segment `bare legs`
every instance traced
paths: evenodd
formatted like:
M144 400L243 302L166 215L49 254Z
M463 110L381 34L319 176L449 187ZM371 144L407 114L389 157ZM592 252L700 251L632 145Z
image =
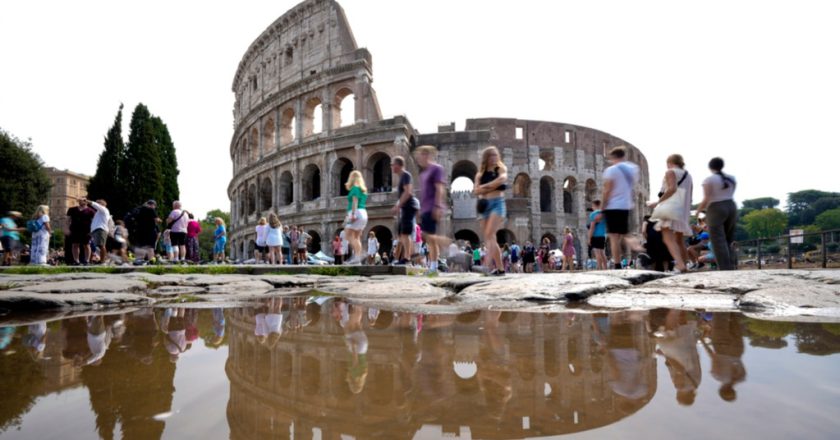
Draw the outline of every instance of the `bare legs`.
M662 228L661 232L662 234L663 240L669 251L674 259L676 269L682 272L687 271L686 263L687 251L683 243L683 233L676 233L672 230L668 228Z
M495 214L491 214L488 219L480 221L487 250L487 257L492 260L497 270L504 271L504 267L501 254L501 250L496 240L496 234L504 220L503 218Z

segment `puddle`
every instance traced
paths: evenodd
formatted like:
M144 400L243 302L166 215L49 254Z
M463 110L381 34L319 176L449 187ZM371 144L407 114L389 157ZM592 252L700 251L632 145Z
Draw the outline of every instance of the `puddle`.
M840 429L840 325L760 321L737 314L673 311L541 314L485 311L454 315L419 315L363 307L332 297L271 299L257 307L221 309L141 309L68 317L40 315L25 325L0 327L0 437L32 439L63 438L223 438L246 439L273 438L529 438L573 434L583 438L835 438Z

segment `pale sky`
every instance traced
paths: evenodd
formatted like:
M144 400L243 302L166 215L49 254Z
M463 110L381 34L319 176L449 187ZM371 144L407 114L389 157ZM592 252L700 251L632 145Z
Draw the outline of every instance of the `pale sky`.
M696 181L705 176L708 159L719 154L727 160L726 171L739 178L738 200L769 195L784 200L786 193L803 189L840 190L837 175L840 147L836 130L840 121L840 3L827 1L711 1L701 2L649 1L341 1L360 47L367 47L373 55L374 85L385 118L404 113L421 133L435 131L438 123L454 121L461 130L467 118L505 117L573 123L606 131L638 146L648 158L655 193L668 153L682 153ZM201 214L213 208L231 209L225 192L232 173L229 152L234 96L230 89L238 63L250 43L270 24L298 1L177 2L156 0L140 2L89 1L83 2L49 1L3 2L0 6L0 127L22 138L32 138L35 150L49 165L92 175L107 131L121 101L125 103L124 138L132 108L140 101L167 123L178 152L181 196L187 208Z

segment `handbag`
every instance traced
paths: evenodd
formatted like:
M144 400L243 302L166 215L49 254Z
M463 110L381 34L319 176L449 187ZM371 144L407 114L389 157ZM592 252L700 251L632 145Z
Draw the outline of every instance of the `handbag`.
M651 215L651 220L659 221L666 220L673 221L682 219L685 215L685 198L687 195L687 191L680 186L689 174L686 171L684 175L677 184L677 188L675 193L663 202L657 205L654 209Z
M477 202L476 209L478 214L484 214L487 209L489 205L489 204L488 200L484 199L478 199Z

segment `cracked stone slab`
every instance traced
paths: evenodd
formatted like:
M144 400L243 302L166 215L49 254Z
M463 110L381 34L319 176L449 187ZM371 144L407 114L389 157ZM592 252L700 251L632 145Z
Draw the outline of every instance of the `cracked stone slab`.
M715 292L685 288L659 288L644 286L609 292L593 296L587 299L587 304L596 307L615 309L649 310L660 308L685 309L705 309L711 311L736 311L739 296L735 294Z
M121 277L140 281L148 283L152 283L159 286L168 285L177 285L182 284L189 275L169 274L158 275L146 272L134 272L130 273L124 274Z
M211 284L206 286L205 294L216 295L261 295L273 289L274 286L262 280L250 278L242 278L234 281L220 284Z
M92 292L133 292L145 290L147 286L145 282L118 277L105 277L101 278L76 279L57 281L49 281L9 290L12 291L22 291L40 293L49 293L62 294Z
M108 278L109 275L100 273L81 272L77 273L69 273L46 275L33 274L31 275L26 274L10 275L0 274L0 285L15 284L23 287L38 284L74 280L78 280L101 279Z
M806 287L797 286L796 288L781 286L762 289L747 293L740 299L740 305L743 310L758 311L777 316L809 316L840 317L840 285L813 284Z
M12 310L62 309L73 308L89 308L128 305L146 305L154 303L152 299L144 296L130 293L100 292L49 293L16 291L12 292L7 291L0 294L0 307Z
M482 300L500 300L515 301L519 300L546 301L581 300L593 295L613 290L631 287L631 283L625 279L599 274L581 273L543 274L511 275L495 278L489 278L489 282L477 284L467 287L459 293L459 297Z
M453 291L454 293L458 293L468 287L482 283L490 282L493 280L483 275L470 273L468 274L443 274L438 278L431 281L433 285Z
M207 292L206 288L195 286L164 285L148 291L147 294L153 297L170 297L184 295L199 295L204 294Z
M418 277L391 277L381 280L374 280L362 278L340 278L321 284L317 287L318 291L334 295L350 298L385 298L391 300L398 299L404 302L424 302L444 298L450 295L450 291L433 285L426 278Z
M589 272L586 273L619 278L627 281L633 285L641 285L656 280L671 277L672 275L662 272L643 270L613 270Z
M270 284L276 288L291 288L314 287L321 283L329 281L331 277L315 275L265 275L257 277L261 280Z
M713 291L736 294L744 294L752 291L780 286L788 286L792 288L811 286L816 282L795 276L790 272L782 273L775 271L755 271L719 271L699 272L677 275L647 283L643 286L660 289L683 288Z

